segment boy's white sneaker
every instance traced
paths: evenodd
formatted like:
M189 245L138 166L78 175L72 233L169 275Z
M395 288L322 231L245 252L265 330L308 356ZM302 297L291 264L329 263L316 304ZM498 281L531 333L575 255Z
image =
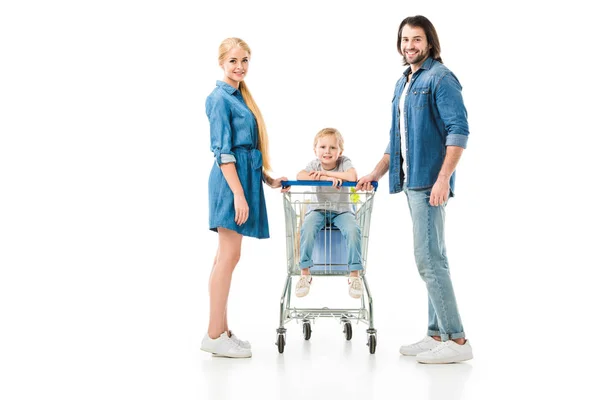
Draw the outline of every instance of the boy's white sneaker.
M415 356L420 353L430 350L435 347L442 342L438 341L429 336L427 336L418 342L408 345L404 345L400 347L400 353L406 356Z
M301 276L296 286L295 293L297 297L302 297L306 296L309 292L311 283L312 283L312 276L310 275L301 275Z
M466 341L462 346L451 340L448 340L440 343L437 346L426 352L420 353L416 356L416 360L420 363L431 364L444 364L460 362L469 360L473 358L472 348L469 341Z
M231 335L230 338L232 340L242 348L247 349L251 349L251 345L250 342L239 339L232 331L229 331L230 335Z
M349 295L353 298L357 298L355 299L361 298L361 297L363 293L363 286L360 277L354 277L350 276L348 281L349 289Z
M252 356L250 349L246 349L241 347L228 336L227 332L223 332L218 338L214 339L210 338L207 333L201 342L201 350L211 353L216 356L235 358L248 358Z

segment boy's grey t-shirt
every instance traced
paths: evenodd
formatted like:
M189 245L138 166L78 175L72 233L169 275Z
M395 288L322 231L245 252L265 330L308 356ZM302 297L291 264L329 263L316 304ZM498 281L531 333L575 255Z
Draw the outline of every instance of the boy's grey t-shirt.
M314 210L326 209L340 213L347 212L354 212L351 206L350 196L351 192L349 187L343 187L339 190L333 187L321 186L317 186L313 188L316 193L313 197L312 201L319 204L309 206L307 213ZM354 168L351 161L348 157L342 155L337 159L336 167L330 170L326 170L329 172L344 172L352 168ZM315 171L325 171L318 159L313 159L304 170L308 172Z

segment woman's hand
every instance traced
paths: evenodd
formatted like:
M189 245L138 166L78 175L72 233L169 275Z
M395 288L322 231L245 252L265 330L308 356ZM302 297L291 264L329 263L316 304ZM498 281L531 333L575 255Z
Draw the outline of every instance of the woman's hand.
M272 179L271 185L270 183L271 188L277 188L282 187L282 181L288 181L288 178L286 177L279 177L281 178ZM283 193L288 192L291 188L291 186L287 186L286 188L282 188L281 191Z
M239 193L234 193L234 200L235 216L234 220L237 225L241 225L245 223L248 219L249 215L249 207L243 192Z

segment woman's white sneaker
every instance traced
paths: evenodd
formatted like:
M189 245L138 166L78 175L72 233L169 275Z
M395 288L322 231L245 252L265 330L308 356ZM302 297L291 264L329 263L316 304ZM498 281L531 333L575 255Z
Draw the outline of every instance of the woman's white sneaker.
M218 338L214 339L210 338L207 333L201 342L201 350L211 353L216 356L235 358L248 358L252 356L251 350L240 347L239 345L228 336L227 332L223 332Z
M230 339L232 340L242 348L247 349L251 349L251 345L250 342L239 339L232 331L229 331L230 336L231 334Z
M400 353L406 356L415 356L420 353L430 350L435 347L442 342L438 341L429 336L427 336L418 342L408 345L404 345L400 347Z
M473 358L472 348L469 341L466 341L462 346L451 340L440 343L435 347L428 351L420 353L416 356L416 360L421 363L432 364L444 364L460 362L469 360Z

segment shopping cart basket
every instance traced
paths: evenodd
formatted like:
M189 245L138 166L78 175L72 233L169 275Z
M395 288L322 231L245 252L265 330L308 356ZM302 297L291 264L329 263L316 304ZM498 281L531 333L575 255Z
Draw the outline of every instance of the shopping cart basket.
M283 187L292 186L291 190L283 194L283 202L285 214L287 266L287 275L280 303L280 319L276 343L279 353L283 353L286 342L286 329L284 325L293 320L302 321L304 339L309 341L312 331L310 323L321 317L337 318L344 326L343 330L346 340L352 340L352 321L368 324L367 334L368 338L367 344L371 355L375 353L377 337L373 322L373 301L366 277L369 230L375 192L356 192L354 188L357 182L343 182L342 187L351 187L347 196L341 196L346 207L351 206L361 231L361 248L363 269L360 273L364 287L360 308L345 309L335 308L299 308L291 306L292 288L293 277L297 277L302 273L299 266L300 250L300 234L304 218L308 211L317 209L323 211L334 209L336 205L329 201L319 202L317 194L317 186L333 186L330 181L290 181L282 182ZM312 276L345 276L349 274L347 260L346 243L340 231L335 227L327 225L318 234L315 242L311 272ZM376 190L378 182L372 182Z

